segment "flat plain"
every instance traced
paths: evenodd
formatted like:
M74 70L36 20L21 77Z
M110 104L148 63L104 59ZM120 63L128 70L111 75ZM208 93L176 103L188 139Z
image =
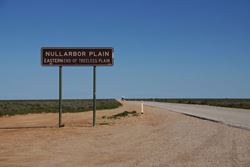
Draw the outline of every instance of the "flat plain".
M130 112L135 111L140 112L140 103L132 102L123 102L123 106L116 109L97 111L97 126L92 128L92 112L70 113L63 114L63 118L64 128L57 128L58 114L54 113L50 113L19 115L8 117L0 117L0 166L11 167L52 166L65 167L69 166L104 167L123 167L127 166L152 167L158 166L159 167L191 167L196 166L203 167L226 167L233 166L250 167L250 131L238 128L231 127L221 124L191 117L155 107L144 106L144 115L126 117L119 119L108 119L108 117L126 111Z
M8 115L8 116L20 114L41 113L54 113L58 112L59 102L58 100L0 100L0 117ZM63 101L62 99L62 104L63 112L79 112L88 111L92 110L93 103L93 99L64 99ZM99 109L111 109L116 108L120 106L120 104L117 100L113 99L98 99L96 102L96 108Z

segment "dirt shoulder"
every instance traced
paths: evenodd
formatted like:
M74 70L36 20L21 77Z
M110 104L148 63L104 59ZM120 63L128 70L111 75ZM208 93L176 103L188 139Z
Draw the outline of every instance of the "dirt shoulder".
M126 111L140 111L140 104L131 102L124 102L123 107L112 110L97 111L97 127L91 128L92 118L92 112L76 113L67 113L63 114L63 118L64 128L57 128L58 115L53 113L49 114L34 114L0 118L0 166L11 167L19 166L27 167L35 166L39 167L50 166L60 167L77 166L95 167L100 166L116 167L131 166L165 166L177 167L188 166L216 166L220 167L227 166L241 166L246 167L250 166L250 131L231 127L220 124L186 116L181 114L167 111L162 109L144 106L145 113L141 116L135 117L128 117L116 120L110 119L103 119L102 116L111 116L118 113Z

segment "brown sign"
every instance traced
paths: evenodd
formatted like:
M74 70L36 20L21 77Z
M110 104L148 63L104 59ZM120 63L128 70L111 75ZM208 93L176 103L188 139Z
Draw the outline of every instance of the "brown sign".
M113 52L113 48L41 48L41 64L44 66L112 66L113 64L113 58L114 54Z

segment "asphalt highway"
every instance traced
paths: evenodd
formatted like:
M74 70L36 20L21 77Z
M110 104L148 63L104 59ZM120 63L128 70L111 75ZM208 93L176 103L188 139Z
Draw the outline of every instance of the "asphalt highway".
M203 119L209 120L222 123L228 125L232 126L246 129L250 130L250 110L242 109L227 108L223 107L218 107L203 105L180 104L176 103L171 103L151 102L144 102L144 105L146 105L160 108L165 109L171 111L182 113L187 115L197 117Z

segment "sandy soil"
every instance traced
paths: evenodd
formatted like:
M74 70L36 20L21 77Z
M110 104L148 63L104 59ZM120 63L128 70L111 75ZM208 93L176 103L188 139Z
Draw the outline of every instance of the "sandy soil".
M110 116L116 113L135 110L140 112L140 105L132 102L125 102L123 107L113 110L97 111L97 127L91 128L92 116L92 112L68 114L70 113L63 114L64 128L57 128L58 114L34 114L0 118L0 167L29 167L33 166L40 167L50 166L57 167L73 167L82 166L91 167L95 166L110 167L136 166L143 167L193 167L197 166L202 167L214 166L223 167L234 167L239 166L246 167L250 167L250 131L231 127L224 125L195 118L157 108L144 106L145 111L142 116L134 117L130 117L118 120L103 119L102 116Z

